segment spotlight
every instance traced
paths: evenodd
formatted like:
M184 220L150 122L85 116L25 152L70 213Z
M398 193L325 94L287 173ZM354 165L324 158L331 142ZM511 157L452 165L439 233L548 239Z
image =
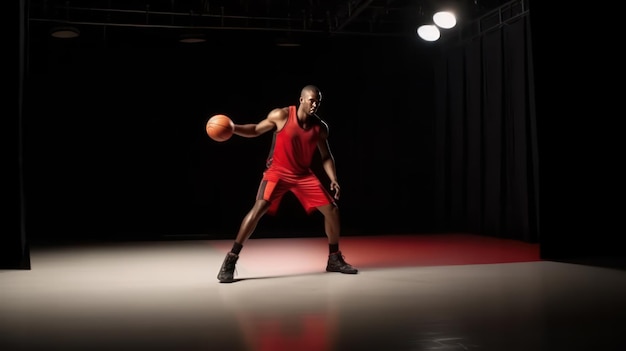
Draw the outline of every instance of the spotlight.
M440 32L437 26L435 25L422 25L417 29L417 33L423 40L430 41L435 41L439 39L440 37Z
M445 11L441 11L436 13L433 15L433 20L436 25L442 28L447 29L453 28L456 24L456 19L455 15L451 12Z

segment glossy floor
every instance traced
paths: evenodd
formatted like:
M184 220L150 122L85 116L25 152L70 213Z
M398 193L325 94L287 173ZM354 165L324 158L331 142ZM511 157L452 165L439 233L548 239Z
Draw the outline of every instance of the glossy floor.
M192 240L61 245L31 248L31 270L0 270L0 350L122 350L317 351L345 350L418 351L445 350L526 351L582 350L626 351L626 271L622 269L540 260L538 245L462 234L379 237L345 237L341 244L346 260L360 269L359 274L351 275L324 272L327 249L324 238L268 239L251 239L242 252L237 268L238 281L231 284L218 284L216 275L231 241Z

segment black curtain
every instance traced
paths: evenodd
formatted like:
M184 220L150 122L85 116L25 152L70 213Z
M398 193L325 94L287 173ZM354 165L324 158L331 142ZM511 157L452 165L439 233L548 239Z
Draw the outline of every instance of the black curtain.
M598 31L587 31L580 29L586 20L578 6L556 6L547 2L530 0L533 45L535 90L539 138L541 192L540 213L541 237L541 256L548 259L585 261L626 267L626 254L623 249L623 199L625 174L623 164L624 137L621 126L622 97L623 55L619 54L622 37L620 14L615 11L607 11L601 21L592 21Z
M10 7L18 19L17 26L13 27L11 33L16 35L8 37L15 38L11 43L10 52L16 56L10 55L12 64L7 65L7 73L3 82L7 85L3 90L8 98L4 104L5 112L2 125L3 137L3 180L2 184L3 216L3 229L0 235L0 269L30 269L30 255L24 227L24 202L22 182L22 158L21 135L22 109L25 71L26 67L26 12L25 1L22 0Z
M436 163L437 175L436 216L439 228L444 231L460 231L533 242L539 241L538 209L538 165L537 132L535 119L532 48L528 16L522 13L491 29L465 40L448 41L441 51L441 58L436 69L437 112L436 129Z

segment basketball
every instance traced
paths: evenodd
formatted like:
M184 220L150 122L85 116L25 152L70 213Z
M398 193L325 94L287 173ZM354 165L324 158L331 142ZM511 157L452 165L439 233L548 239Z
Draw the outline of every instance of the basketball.
M209 137L214 140L220 142L226 141L233 135L234 129L234 124L232 120L227 116L222 114L218 114L211 117L207 122L206 127L206 131Z

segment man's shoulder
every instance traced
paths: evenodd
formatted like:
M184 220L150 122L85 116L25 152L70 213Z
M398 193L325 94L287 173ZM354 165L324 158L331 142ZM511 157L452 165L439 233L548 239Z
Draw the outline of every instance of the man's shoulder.
M290 108L296 106L288 106L284 107L277 107L272 110L272 112L279 112L283 113L287 112L288 113Z
M289 114L289 107L277 107L279 108L275 108L270 112L270 116L272 116L276 118L286 118Z

